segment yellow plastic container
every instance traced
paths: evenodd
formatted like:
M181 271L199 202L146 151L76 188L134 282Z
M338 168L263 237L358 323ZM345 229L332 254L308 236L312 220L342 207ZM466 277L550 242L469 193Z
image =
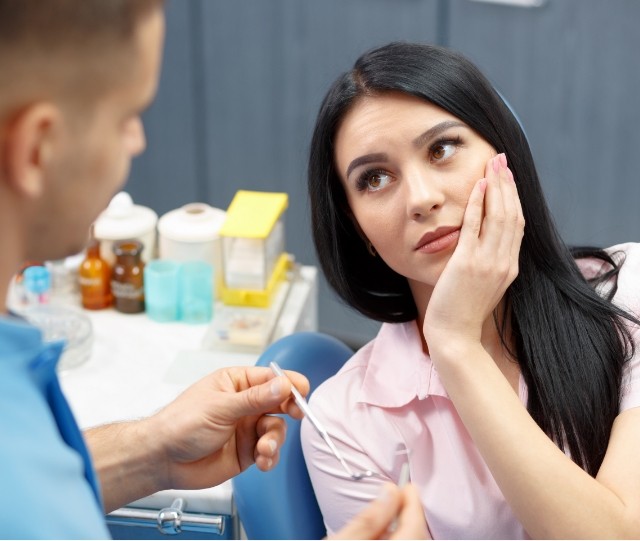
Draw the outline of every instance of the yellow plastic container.
M222 302L229 305L242 306L268 307L280 282L285 279L291 256L285 253L285 241L283 216L288 204L288 197L287 193L261 192L240 190L236 194L227 211L225 220L219 232L222 244L223 283L221 293Z

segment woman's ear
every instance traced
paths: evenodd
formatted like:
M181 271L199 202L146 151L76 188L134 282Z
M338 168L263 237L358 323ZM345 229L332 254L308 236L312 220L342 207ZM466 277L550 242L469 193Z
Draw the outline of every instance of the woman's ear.
M46 102L39 102L28 106L17 113L9 123L2 142L2 152L4 169L2 173L10 188L22 195L31 198L36 198L43 193L47 176L47 169L51 166L54 149L55 137L59 130L62 119L61 111L53 104Z

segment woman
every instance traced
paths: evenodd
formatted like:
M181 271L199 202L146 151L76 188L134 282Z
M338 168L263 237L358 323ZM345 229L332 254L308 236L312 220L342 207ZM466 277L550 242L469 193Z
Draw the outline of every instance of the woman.
M322 268L330 284L347 303L365 315L384 322L377 337L354 355L337 375L315 391L311 405L353 467L375 471L378 475L358 482L349 480L321 440L305 421L302 436L307 464L330 534L375 497L379 482L396 481L403 463L409 461L412 482L418 487L430 533L435 538L640 537L640 374L636 347L640 287L633 283L640 269L640 249L631 243L607 250L585 249L570 251L560 239L548 211L526 139L513 114L478 69L457 53L435 46L393 43L363 55L330 89L320 109L311 146L309 180L314 238Z

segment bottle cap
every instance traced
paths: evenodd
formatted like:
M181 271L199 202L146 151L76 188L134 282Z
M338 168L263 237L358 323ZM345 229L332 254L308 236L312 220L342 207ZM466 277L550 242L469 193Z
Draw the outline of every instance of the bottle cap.
M94 231L95 238L107 240L116 240L140 237L151 231L155 230L158 218L157 214L150 208L134 204L130 195L125 192L119 192L112 199L108 207L103 211L95 222Z
M225 219L226 212L220 209L212 207L204 203L192 203L166 213L158 220L158 231L162 237L180 242L208 242L218 238L218 233Z
M115 255L120 256L126 255L127 256L135 256L141 253L144 247L140 241L134 240L122 240L114 243L112 248Z
M25 269L23 273L23 285L25 289L33 293L41 294L47 291L51 288L51 275L49 270L43 266L32 266Z

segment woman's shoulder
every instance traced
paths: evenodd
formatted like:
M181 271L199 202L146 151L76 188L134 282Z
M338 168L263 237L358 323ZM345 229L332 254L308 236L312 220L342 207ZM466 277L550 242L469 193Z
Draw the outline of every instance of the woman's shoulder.
M617 290L613 300L617 305L626 310L636 317L640 317L640 243L625 243L608 248L607 252L621 265L617 282ZM625 366L622 383L622 389L620 408L620 412L640 406L640 336L638 327L630 323L629 327L635 344L635 354Z
M352 400L357 393L349 392L355 389L359 389L365 377L368 364L377 339L376 337L357 350L346 362L335 375L331 376L318 386L310 398L310 403L334 403L338 400Z
M625 308L632 310L636 315L640 309L640 243L630 243L619 244L606 249L606 252L621 266L617 278L617 291L614 297L614 301Z
M415 326L414 321L406 323L383 323L376 337L360 348L342 367L337 373L326 380L313 392L310 401L320 407L338 411L345 407L351 408L362 397L361 392L369 371L369 377L379 372L389 369L389 348L396 348L396 353L399 344L406 346Z
M628 242L615 245L602 250L620 267L616 277L617 283L617 291L613 299L618 304L622 303L628 307L640 307L640 243ZM600 257L593 255L576 259L577 264L584 277L588 280L594 279L612 269L611 265Z
M621 259L626 259L628 251L634 259L640 251L640 244L634 243L624 243L601 249L592 248L580 249L580 255L574 255L576 263L585 278L590 280L611 269L609 262L602 258L605 256L611 257L616 263L620 263Z
M611 256L615 258L617 256L624 255L625 261L630 260L636 265L640 265L640 243L632 242L628 242L622 243L604 249L605 253L606 252Z

